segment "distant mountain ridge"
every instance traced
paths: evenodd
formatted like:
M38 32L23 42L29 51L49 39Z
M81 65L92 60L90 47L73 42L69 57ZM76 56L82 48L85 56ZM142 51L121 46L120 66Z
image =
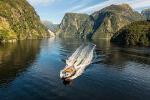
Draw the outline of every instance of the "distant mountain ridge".
M114 34L116 32L124 26L129 24L132 22L136 21L145 20L143 16L139 13L135 11L127 4L122 4L120 5L111 5L100 10L90 15L85 14L69 13L65 14L65 15L61 23L57 32L58 33L62 35L60 36L66 37L70 37L77 36L82 38L86 38L86 37L95 39L96 38L100 38L111 39L111 38Z
M45 25L45 27L49 29L53 32L56 32L58 27L58 24L53 24L52 22L45 20L41 22Z
M32 6L25 0L0 0L0 42L8 41L12 41L28 39L35 39L40 38L49 37L49 34L46 28L41 22L39 17Z
M141 13L146 19L150 21L150 8L143 10Z

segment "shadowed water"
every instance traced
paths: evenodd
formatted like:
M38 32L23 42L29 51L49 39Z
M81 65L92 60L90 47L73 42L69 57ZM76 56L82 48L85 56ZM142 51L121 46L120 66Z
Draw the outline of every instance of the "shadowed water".
M111 44L107 41L99 40L91 41L97 45L95 54L96 54L93 64L90 65L81 76L77 78L68 85L63 84L63 81L59 77L59 71L64 68L65 64L65 59L69 57L76 49L82 43L87 41L76 40L72 39L68 39L50 38L52 39L42 40L21 41L18 43L9 43L4 45L0 45L0 100L62 100L109 100L149 100L150 96L150 48L138 47L126 48L116 46Z

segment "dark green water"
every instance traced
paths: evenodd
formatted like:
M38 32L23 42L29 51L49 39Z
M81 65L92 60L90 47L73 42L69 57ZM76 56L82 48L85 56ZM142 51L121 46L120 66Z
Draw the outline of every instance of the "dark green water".
M100 40L92 41L97 45L96 52L96 56L95 63L91 64L82 75L66 86L59 77L59 72L65 65L64 60L75 51L75 49L83 42L79 40L67 39L58 39L50 38L52 39L44 40L22 41L18 43L11 43L3 45L0 45L0 100L150 100L150 48L140 48L136 47L132 48L121 48L111 44L106 41Z

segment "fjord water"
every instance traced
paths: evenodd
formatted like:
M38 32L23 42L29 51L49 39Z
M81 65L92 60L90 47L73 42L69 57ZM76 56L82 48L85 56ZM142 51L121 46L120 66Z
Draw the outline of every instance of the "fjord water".
M39 40L35 40L21 41L17 43L9 43L0 45L0 100L85 100L145 100L149 100L150 98L150 49L142 47L126 48L116 46L111 44L107 41L101 40L90 41L97 45L95 53L96 57L94 61L85 71L81 76L77 78L67 85L59 78L59 72L65 65L65 59L72 54L75 50L81 43L86 41L71 39L49 38L51 39Z

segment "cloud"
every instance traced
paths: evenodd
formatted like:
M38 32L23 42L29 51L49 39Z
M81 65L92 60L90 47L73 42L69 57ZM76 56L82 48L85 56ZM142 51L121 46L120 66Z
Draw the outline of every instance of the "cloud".
M80 5L76 5L70 8L63 12L75 12L81 9L87 5L85 4L78 4Z
M77 10L82 8L85 4L79 4L81 5L77 5L73 7L70 9L68 10L72 11Z
M27 0L30 4L35 6L38 5L44 5L51 4L59 0Z
M104 2L102 2L100 3L92 6L81 9L75 12L86 13L92 13L93 12L101 9L112 4L120 4L125 3L129 4L132 8L137 9L146 7L150 7L150 0L108 0Z
M150 7L150 0L135 0L135 2L131 2L130 6L131 5L134 9L144 8L145 7ZM137 2L136 3L136 1L137 1Z
M109 1L102 2L98 4L85 8L79 10L78 12L84 13L88 13L96 11L105 7L111 4L112 4L116 3L114 1L116 0L107 0Z
M79 10L84 8L88 6L88 4L89 4L94 1L90 0L72 0L71 4L73 4L72 7L71 7L65 11L64 10L65 14L67 12L73 12L79 11ZM77 13L78 13L79 12L77 12Z

